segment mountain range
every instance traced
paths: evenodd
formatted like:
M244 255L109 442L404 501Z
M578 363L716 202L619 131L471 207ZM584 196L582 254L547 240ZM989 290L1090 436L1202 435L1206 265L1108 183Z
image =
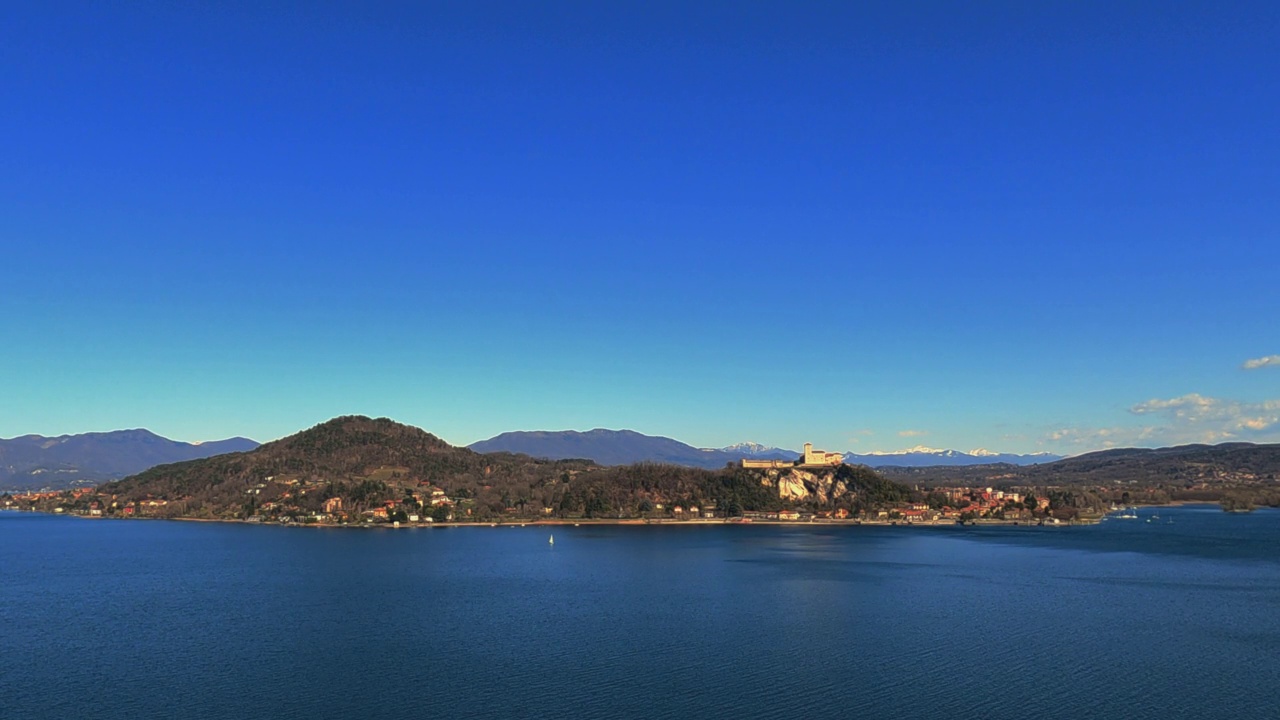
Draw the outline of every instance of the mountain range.
M467 446L477 453L507 452L554 460L571 459L587 459L602 465L626 465L643 462L650 462L711 469L718 468L746 457L757 457L718 449L700 449L667 437L645 435L631 430L595 429L587 432L569 431L526 431L508 432ZM794 459L797 455L792 453L778 459Z
M0 490L11 489L62 488L93 485L135 474L157 465L209 457L226 453L247 451L258 447L259 443L240 436L214 442L190 443L171 440L144 429L109 431L50 437L30 435L0 440Z
M260 444L241 436L213 442L189 443L170 440L142 428L51 437L32 435L0 440L0 490L91 486L135 474L158 465L252 450ZM477 453L505 452L555 460L581 459L604 465L625 465L647 462L708 469L716 469L748 459L796 460L800 452L747 441L720 448L698 448L668 437L652 436L629 430L596 429L589 431L511 431L468 446ZM1059 456L1043 454L1022 455L975 450L967 453L919 446L898 452L845 453L845 462L876 467L901 467L968 466L1001 463L1024 465L1057 461Z
M631 430L596 429L587 432L569 431L530 431L508 432L468 446L477 452L510 452L551 459L588 459L603 465L622 465L640 462L653 462L705 468L717 468L746 459L796 460L800 452L748 442L740 443L721 448L697 448L667 437L645 435ZM941 450L920 446L899 452L845 453L845 462L876 467L918 467L948 465L979 465L999 463L1025 465L1059 460L1061 456L1044 453L1025 455L993 452L981 449L966 453L953 450Z
M721 465L716 471L643 460L636 464L607 466L587 459L538 459L522 452L487 452L452 446L430 433L383 418L346 416L250 450L160 465L98 487L98 493L137 502L158 498L169 502L153 513L159 516L237 517L272 508L294 508L288 512L318 512L326 501L339 496L347 510L359 512L437 487L446 488L472 518L529 513L528 508L591 517L633 516L656 503L722 504L743 509L777 509L782 497L797 497L798 483L819 482L812 472L797 469L784 480L778 473ZM1018 466L1007 463L913 467L898 465L875 470L859 465L843 465L827 472L833 493L838 481L868 503L902 501L909 486L1001 486L1005 487L1122 486L1153 501L1185 500L1214 501L1248 490L1247 504L1280 505L1280 444L1229 443L1153 449L1128 448L1102 451L1041 464ZM70 453L70 449L113 447L127 456L141 448L150 449L149 463L163 452L205 453L256 444L245 439L200 444L176 443L142 430L55 438L24 437L2 442L6 468L23 452ZM541 441L563 435L567 447L581 451L602 440L613 441L615 452L636 451L626 443L655 444L664 449L664 458L720 458L748 452L762 454L787 451L755 445L702 451L667 438L653 438L632 432L599 430L588 433L519 433L515 440ZM992 453L947 453L941 451L920 455L994 457ZM803 497L820 497L823 487L805 485ZM114 461L143 462L135 455ZM86 473L73 473L85 485Z
M994 452L979 448L968 452L917 446L912 448L895 452L845 453L845 462L863 464L874 467L916 467L984 465L1002 463L1017 465L1029 465L1045 463L1060 460L1063 456L1043 452L1028 454L1021 454Z

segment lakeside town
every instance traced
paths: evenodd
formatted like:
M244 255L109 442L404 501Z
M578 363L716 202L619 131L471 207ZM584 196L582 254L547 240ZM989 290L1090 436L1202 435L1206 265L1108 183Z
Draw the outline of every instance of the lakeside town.
M102 495L89 488L61 491L33 491L0 495L0 509L41 512L90 518L202 519L292 525L341 526L405 526L598 523L652 524L679 523L826 523L885 525L944 525L967 524L1042 525L1095 523L1101 515L1054 513L1049 495L984 488L934 488L924 499L856 513L845 507L818 510L791 508L772 510L741 510L731 513L711 502L700 505L655 503L640 516L603 517L561 512L550 506L535 508L509 507L500 515L476 513L474 499L450 496L440 487L429 485L398 500L387 500L366 509L354 510L340 497L325 497L317 511L309 511L294 501L323 490L323 483L290 482L290 490L255 506L258 511L238 517L188 518L171 511L185 499L147 498L134 500ZM256 498L268 487L264 483L249 490Z

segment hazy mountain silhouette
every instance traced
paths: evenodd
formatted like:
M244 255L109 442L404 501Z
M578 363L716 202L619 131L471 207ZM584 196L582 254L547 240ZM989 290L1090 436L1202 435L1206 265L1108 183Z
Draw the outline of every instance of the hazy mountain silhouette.
M137 473L157 465L196 459L232 452L240 452L255 449L260 444L247 438L237 437L213 442L191 443L170 440L144 429L133 429L50 437L27 435L9 439L0 439L0 488L59 488L93 485Z
M667 437L645 435L631 430L595 429L587 432L569 431L520 431L503 433L490 439L474 443L468 447L477 452L509 452L550 459L564 459L575 458L588 459L603 465L624 465L642 462L652 462L714 469L739 460L748 455L711 449L700 449ZM795 459L794 453L786 459Z

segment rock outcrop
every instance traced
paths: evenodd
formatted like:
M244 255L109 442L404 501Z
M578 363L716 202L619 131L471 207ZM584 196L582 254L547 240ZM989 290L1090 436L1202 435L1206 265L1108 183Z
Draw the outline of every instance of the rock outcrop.
M781 499L792 502L808 502L827 503L844 495L850 490L843 481L836 479L836 472L833 470L817 469L784 468L761 471L761 481L763 485L776 488Z

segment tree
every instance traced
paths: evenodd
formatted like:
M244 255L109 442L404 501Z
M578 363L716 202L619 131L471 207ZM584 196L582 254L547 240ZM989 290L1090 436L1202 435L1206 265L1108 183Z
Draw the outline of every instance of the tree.
M574 513L581 512L583 508L583 500L581 496L572 490L567 490L561 498L559 505L560 512L565 513Z

